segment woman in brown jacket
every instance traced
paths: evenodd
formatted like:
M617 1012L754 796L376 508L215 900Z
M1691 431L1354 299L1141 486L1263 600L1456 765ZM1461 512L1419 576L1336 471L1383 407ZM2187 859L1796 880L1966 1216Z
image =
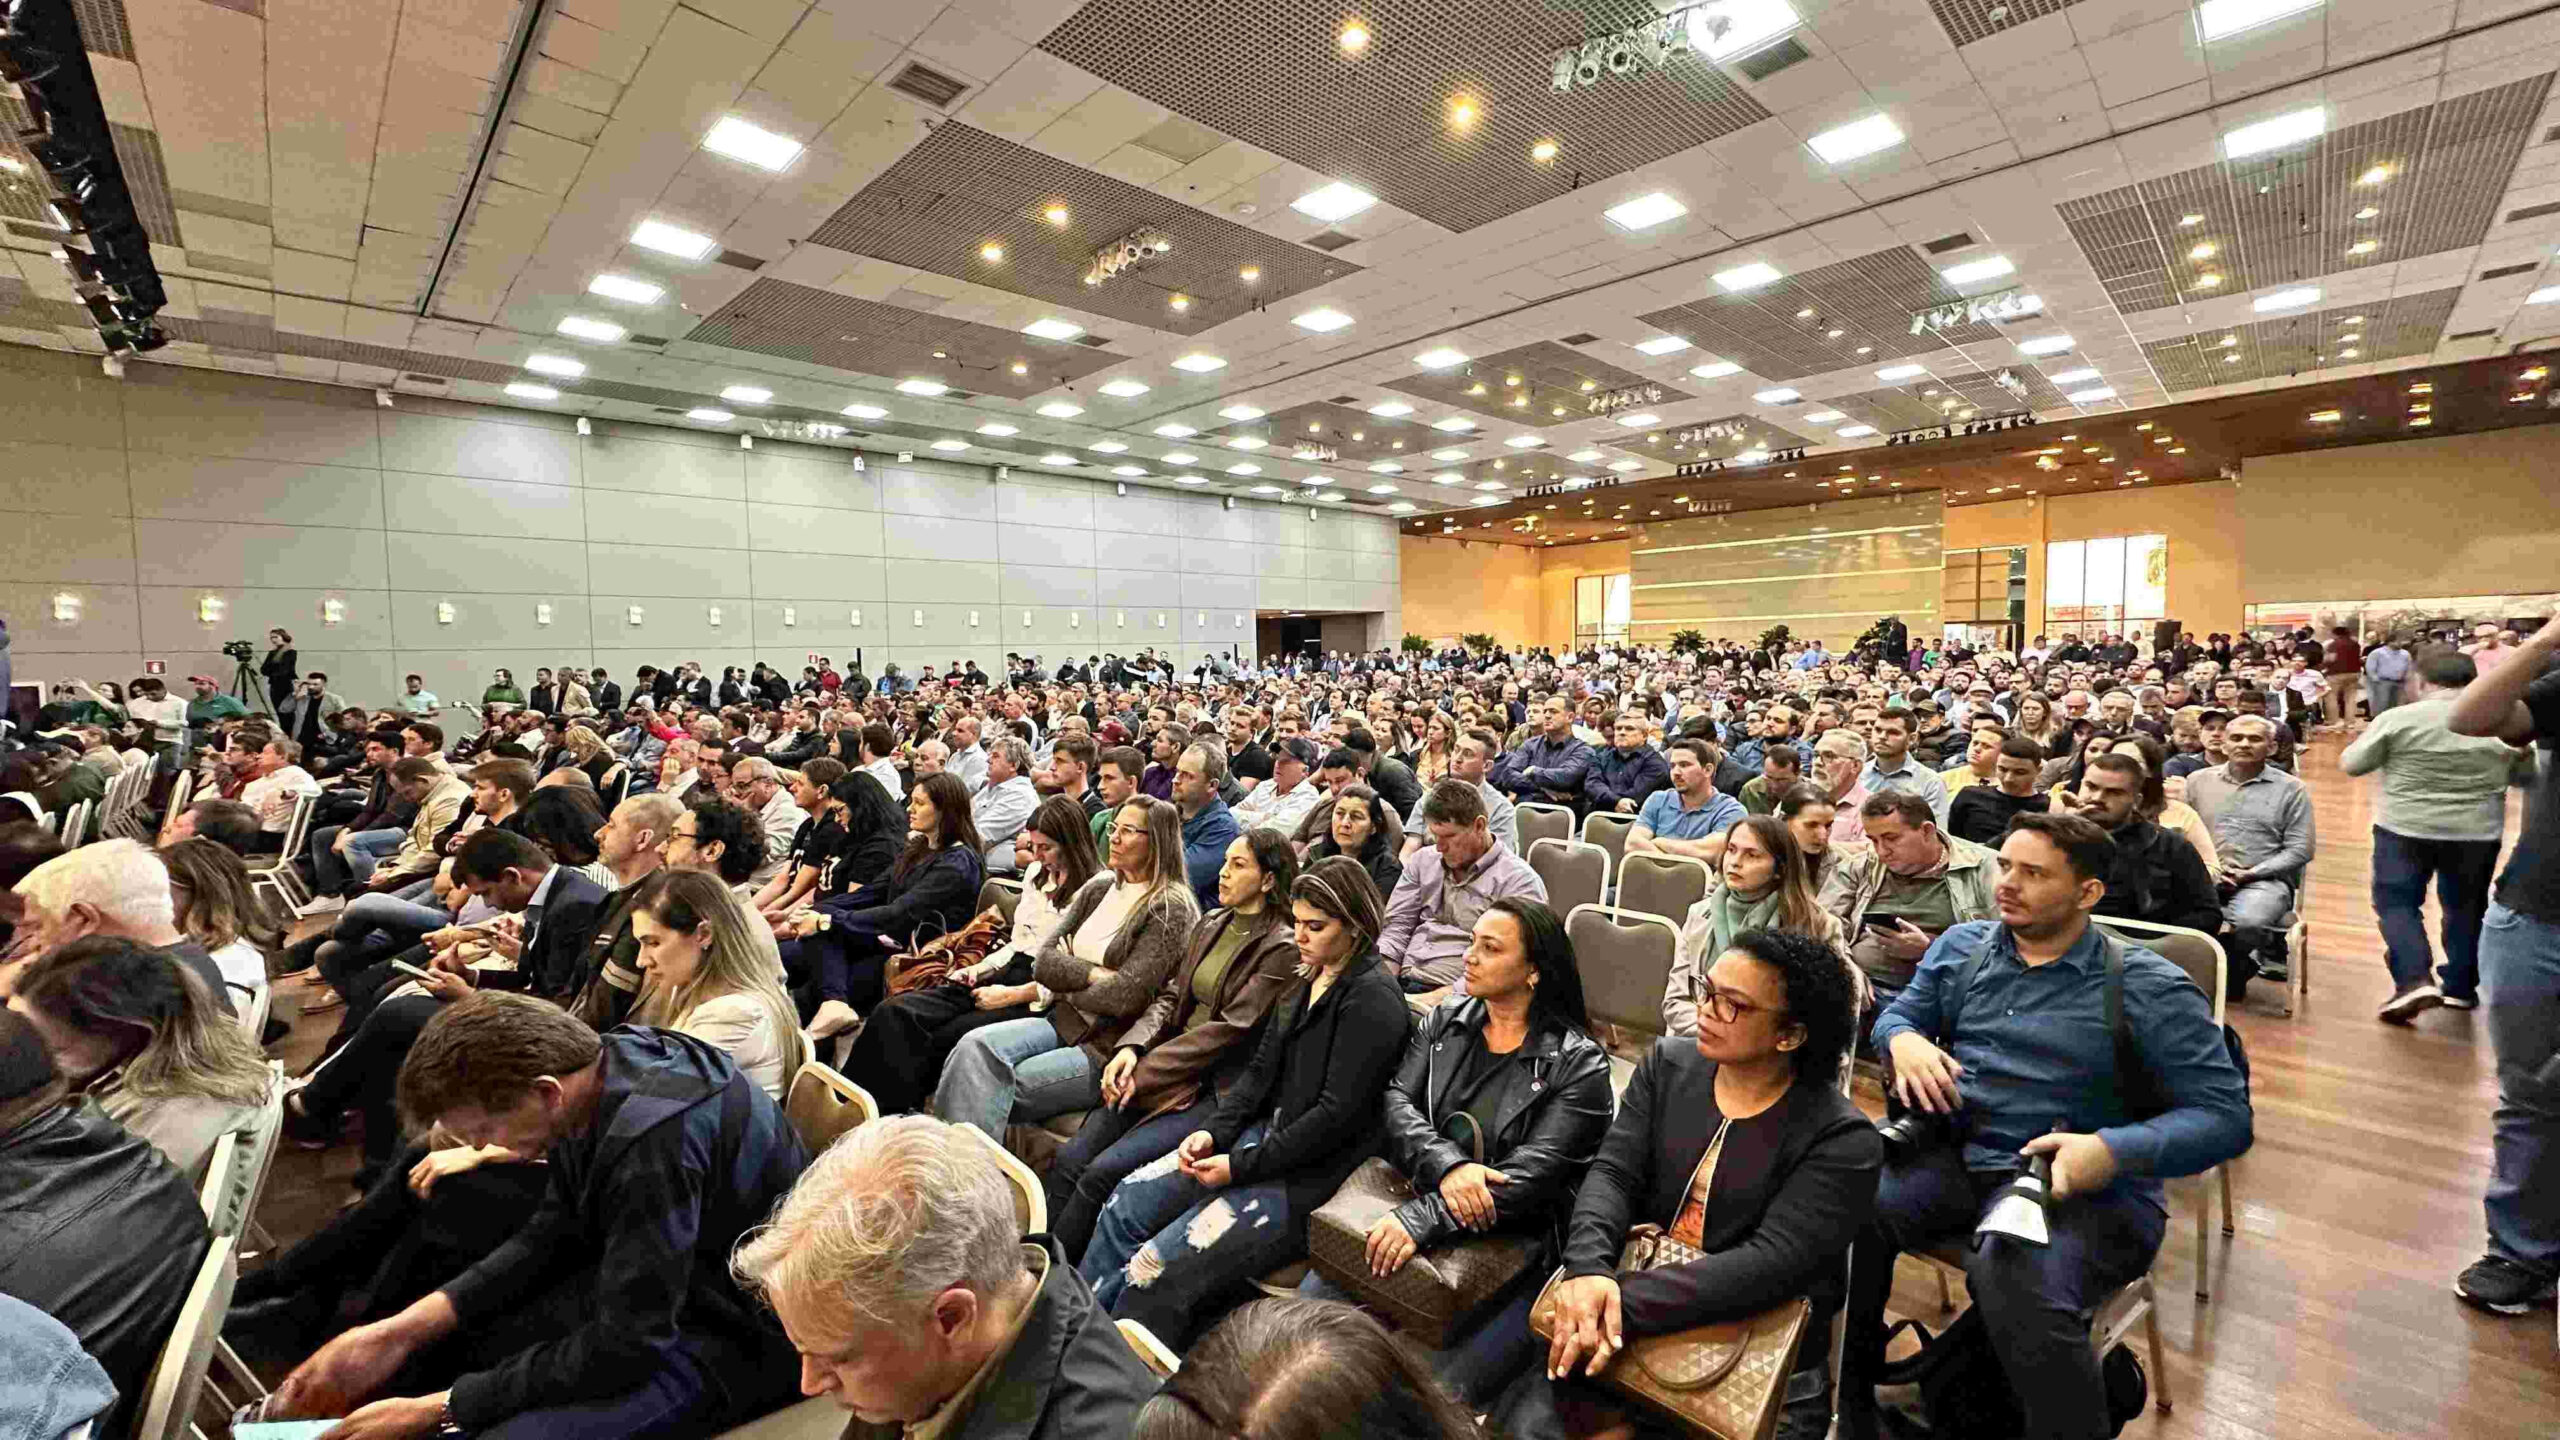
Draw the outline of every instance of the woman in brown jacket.
M1296 852L1282 832L1265 827L1247 830L1228 845L1218 881L1219 905L1194 926L1182 965L1120 1041L1100 1079L1103 1102L1055 1158L1046 1177L1051 1230L1071 1261L1080 1261L1103 1203L1124 1177L1206 1122L1224 1089L1250 1056L1248 1038L1267 1011L1294 984L1299 963L1286 903L1298 871Z
M1035 1015L972 1031L953 1046L934 1095L933 1113L950 1123L973 1123L1001 1145L1009 1121L1034 1122L1101 1103L1101 1072L1119 1036L1135 1021L1179 963L1198 910L1188 883L1178 809L1170 802L1134 796L1118 811L1108 835L1108 871L1089 880L1077 893L1034 962Z

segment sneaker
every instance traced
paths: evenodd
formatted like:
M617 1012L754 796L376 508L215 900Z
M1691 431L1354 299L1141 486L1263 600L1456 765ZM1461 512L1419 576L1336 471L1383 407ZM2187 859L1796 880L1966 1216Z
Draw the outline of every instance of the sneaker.
M2284 960L2270 957L2261 957L2256 961L2257 969L2256 978L2279 983L2288 981L2290 977L2289 966Z
M2402 987L2380 1007L2378 1018L2386 1023L2406 1026L2418 1015L2444 1003L2443 995L2435 984L2421 982Z
M2443 1008L2461 1011L2472 1011L2478 1008L2478 1000L2476 995L2458 995L2446 994L2441 1001Z
M2500 1256L2486 1255L2462 1272L2453 1286L2459 1299L2477 1309L2504 1315L2519 1315L2554 1301L2555 1287L2552 1278L2538 1276L2521 1265Z
M348 903L337 895L322 895L314 898L303 906L298 913L298 918L307 918L324 914L335 914L343 911Z

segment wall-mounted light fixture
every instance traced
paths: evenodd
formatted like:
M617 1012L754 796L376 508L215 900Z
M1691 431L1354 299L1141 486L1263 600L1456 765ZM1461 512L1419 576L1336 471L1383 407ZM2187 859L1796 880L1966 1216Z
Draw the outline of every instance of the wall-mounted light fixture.
M632 605L627 608L627 624L636 627L642 625L644 621L644 607L637 605Z
M54 595L51 602L52 617L58 623L67 625L77 623L83 603L78 596L69 592L61 592Z
M1027 629L1031 627L1034 623L1033 612L1027 609L1023 611L1022 622L1023 626Z
M980 612L973 610L968 612L967 623L970 628L978 628L980 624Z
M785 627L796 627L796 607L785 606L782 613L782 622Z
M720 606L715 605L707 607L707 617L708 625L712 628L720 628L723 621L722 610Z
M225 600L217 596L207 595L199 598L196 609L199 622L209 626L219 624L227 607Z
M924 611L920 608L912 609L911 623L914 628L922 628L925 623Z
M863 611L858 607L853 607L850 612L849 624L857 629L863 625Z
M320 605L323 624L332 627L340 625L344 622L346 615L346 603L340 598L325 598Z
M554 606L548 602L537 602L535 609L535 617L538 626L548 626L553 623L554 613Z
M1080 628L1081 616L1081 611L1070 611L1070 624L1071 628Z
M1167 628L1167 616L1162 612L1157 612L1154 617L1155 627L1159 629Z
M450 601L438 601L437 606L437 620L440 625L452 625L455 621L457 612L455 606Z

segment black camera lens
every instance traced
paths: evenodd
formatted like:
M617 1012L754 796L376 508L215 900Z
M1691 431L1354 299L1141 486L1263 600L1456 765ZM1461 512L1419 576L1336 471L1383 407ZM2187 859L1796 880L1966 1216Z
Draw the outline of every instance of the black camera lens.
M1879 1133L1891 1153L1905 1153L1929 1148L1943 1141L1951 1132L1951 1125L1947 1118L1924 1111L1912 1110L1886 1120L1878 1126Z

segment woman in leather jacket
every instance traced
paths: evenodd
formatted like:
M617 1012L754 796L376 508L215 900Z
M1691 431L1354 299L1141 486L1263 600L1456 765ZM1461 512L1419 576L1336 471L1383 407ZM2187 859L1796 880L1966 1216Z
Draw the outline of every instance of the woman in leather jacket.
M1373 1274L1392 1275L1419 1254L1495 1233L1534 1233L1541 1243L1514 1288L1487 1309L1469 1338L1432 1357L1443 1381L1473 1408L1482 1411L1531 1360L1525 1315L1561 1246L1561 1227L1577 1184L1610 1126L1613 1104L1606 1053L1585 1029L1583 993L1571 943L1552 909L1522 897L1504 897L1478 918L1465 962L1466 995L1438 1005L1415 1031L1385 1097L1384 1159L1412 1184L1416 1196L1370 1227L1366 1254ZM1312 1272L1301 1290L1334 1299L1355 1299Z

